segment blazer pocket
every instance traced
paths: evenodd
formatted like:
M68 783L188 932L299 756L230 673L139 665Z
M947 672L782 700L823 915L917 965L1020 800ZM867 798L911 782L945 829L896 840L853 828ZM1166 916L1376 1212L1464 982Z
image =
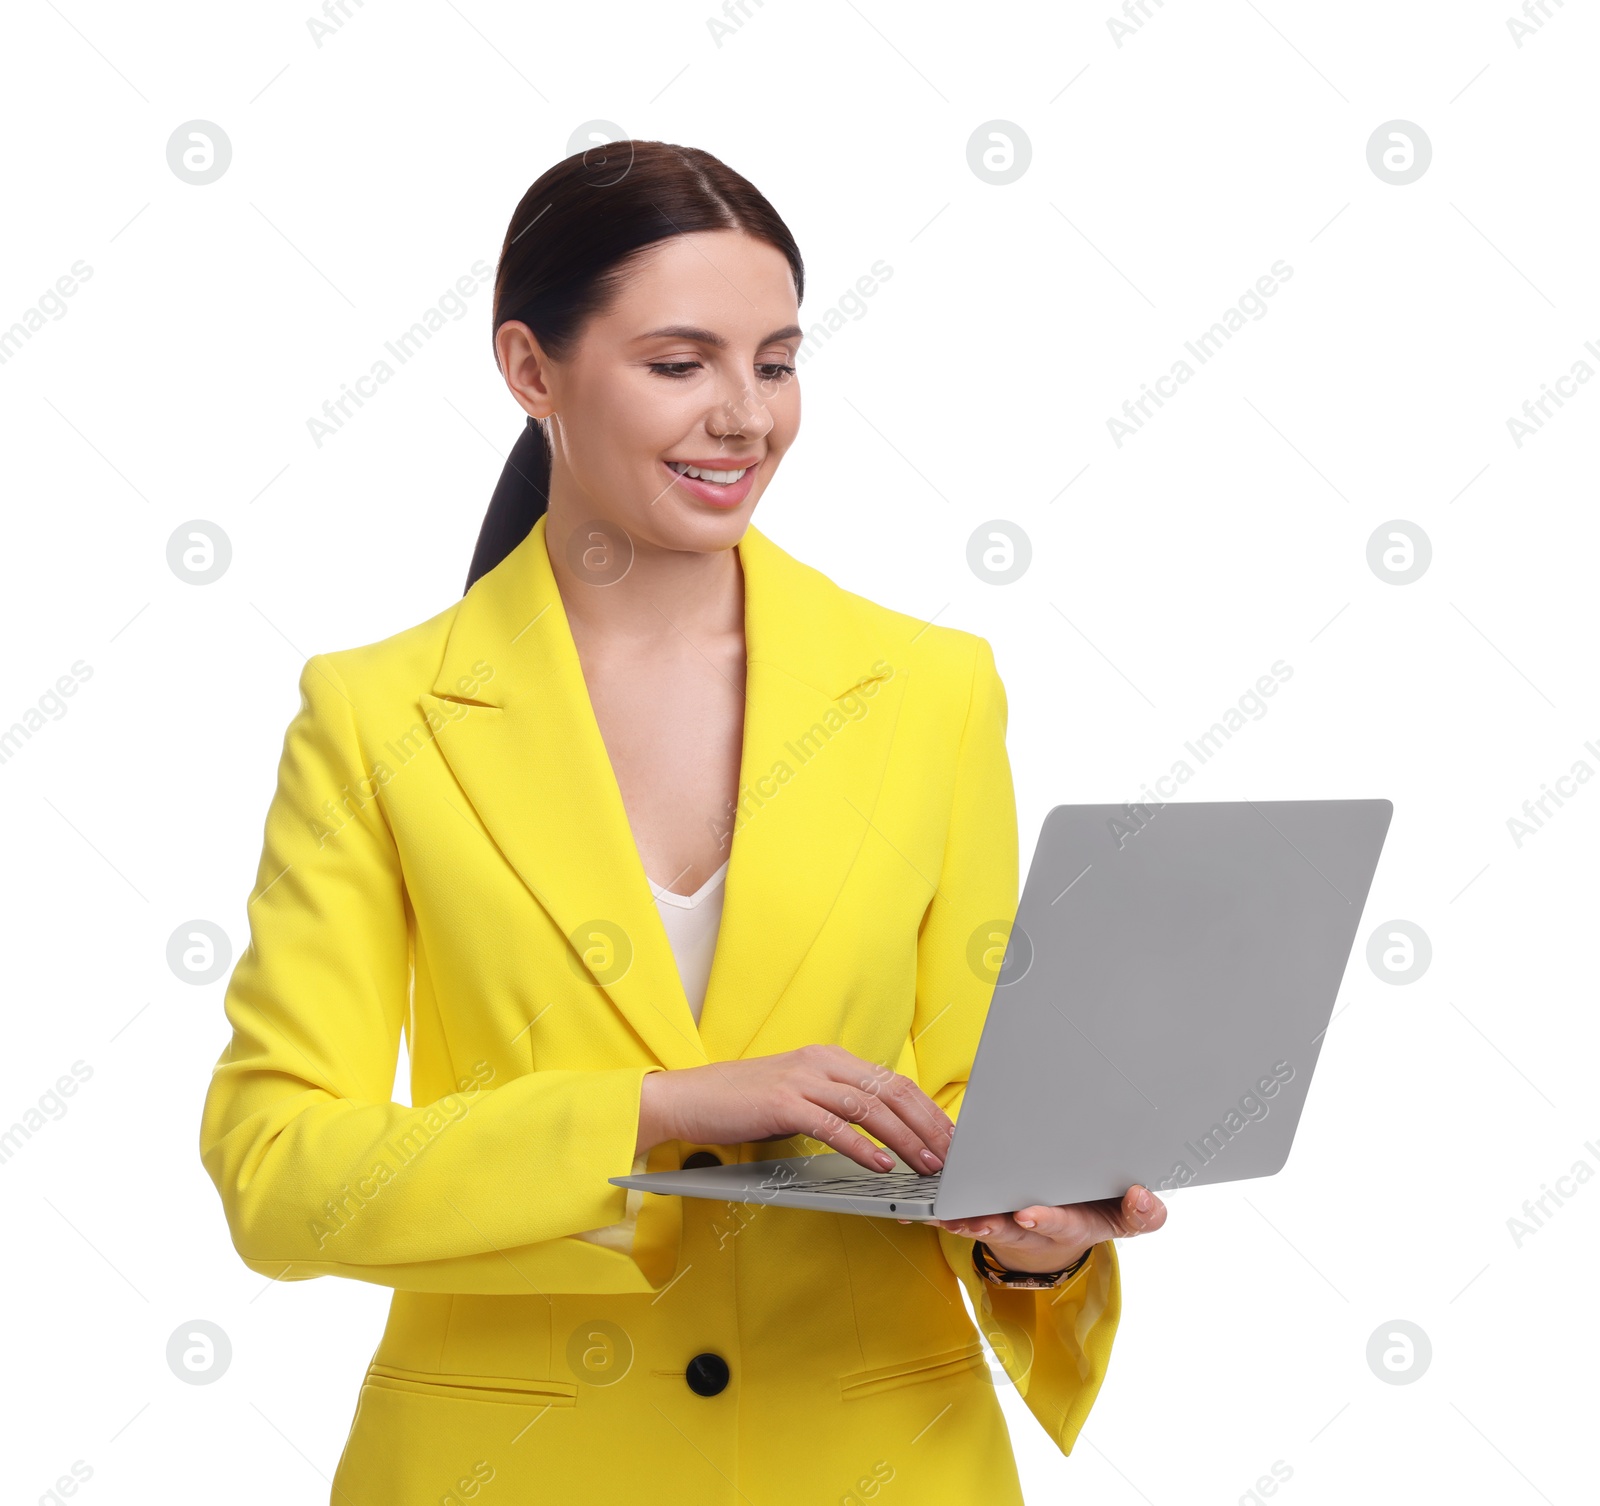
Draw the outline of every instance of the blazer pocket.
M890 1365L856 1371L840 1377L841 1400L852 1400L923 1381L941 1379L967 1372L987 1369L980 1340L976 1339L953 1349Z
M437 1397L528 1406L575 1406L577 1395L577 1384L552 1379L474 1376L417 1371L374 1362L368 1369L365 1383L380 1388Z

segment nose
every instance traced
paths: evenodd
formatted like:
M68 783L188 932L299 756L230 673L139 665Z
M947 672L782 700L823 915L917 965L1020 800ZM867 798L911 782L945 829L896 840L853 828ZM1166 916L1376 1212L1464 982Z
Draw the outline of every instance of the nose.
M738 437L761 438L771 432L774 422L767 399L745 378L733 380L729 389L720 398L708 419L708 429L724 441Z

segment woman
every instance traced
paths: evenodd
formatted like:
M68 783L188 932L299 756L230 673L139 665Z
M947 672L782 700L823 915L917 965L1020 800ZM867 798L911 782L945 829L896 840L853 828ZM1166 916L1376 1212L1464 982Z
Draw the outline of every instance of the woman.
M894 1491L905 1502L1021 1501L994 1380L957 1286L964 1282L1010 1380L1060 1448L1070 1450L1104 1375L1121 1302L1113 1238L1159 1227L1166 1210L1142 1187L1112 1201L928 1225L626 1192L607 1179L632 1171L839 1151L866 1166L942 1166L1017 896L1017 843L1002 686L985 640L876 606L793 559L749 522L799 426L800 255L783 221L753 186L703 150L631 141L556 164L517 205L496 272L493 340L500 372L529 419L493 498L463 600L391 639L307 661L269 812L246 949L225 995L233 1036L208 1089L200 1148L250 1269L286 1281L333 1273L395 1288L388 1325L365 1377L332 1499L386 1506L465 1501L838 1502ZM414 1108L390 1101L401 1029L405 1029Z

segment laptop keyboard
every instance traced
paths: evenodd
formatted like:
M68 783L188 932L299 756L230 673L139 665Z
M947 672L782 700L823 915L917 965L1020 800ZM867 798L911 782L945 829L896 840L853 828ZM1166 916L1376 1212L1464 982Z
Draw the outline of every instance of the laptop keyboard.
M887 1199L935 1195L939 1186L938 1175L924 1176L909 1172L873 1173L870 1177L848 1177L811 1180L799 1179L783 1184L784 1190L809 1192L842 1193L857 1197Z

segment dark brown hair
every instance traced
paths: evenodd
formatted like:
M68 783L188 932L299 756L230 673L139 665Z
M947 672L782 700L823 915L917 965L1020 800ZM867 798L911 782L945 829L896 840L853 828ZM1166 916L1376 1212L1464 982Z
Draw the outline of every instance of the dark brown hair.
M495 279L492 337L507 320L524 321L552 359L567 359L589 317L605 312L627 276L629 259L645 248L674 235L735 228L772 245L786 257L793 273L798 301L804 296L804 267L795 239L772 205L751 183L706 151L657 141L626 140L593 147L559 161L530 186L511 216ZM530 415L496 485L477 541L466 588L504 559L528 534L548 506L551 454L543 424Z

